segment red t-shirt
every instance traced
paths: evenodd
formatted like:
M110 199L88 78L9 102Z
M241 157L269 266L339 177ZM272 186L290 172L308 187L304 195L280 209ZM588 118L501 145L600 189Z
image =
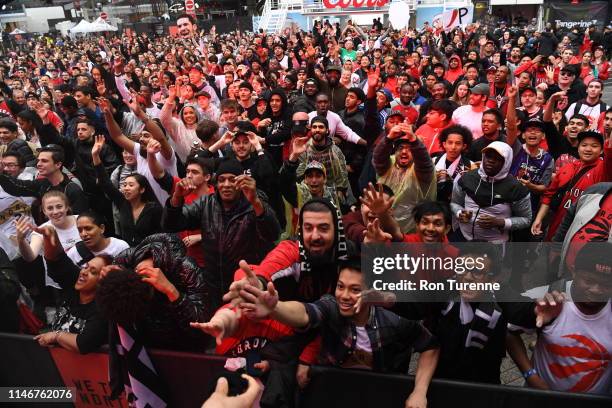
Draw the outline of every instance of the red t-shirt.
M204 256L202 247L199 243L191 246L187 248L187 255L193 258L200 267L204 267ZM193 230L187 230L179 232L179 237L182 239L188 236L201 234L201 229L195 229ZM184 204L190 204L201 196L193 192L184 197ZM173 177L173 186L172 193L176 185L181 179L177 177ZM210 184L209 189L207 194L214 194L215 192L214 187Z

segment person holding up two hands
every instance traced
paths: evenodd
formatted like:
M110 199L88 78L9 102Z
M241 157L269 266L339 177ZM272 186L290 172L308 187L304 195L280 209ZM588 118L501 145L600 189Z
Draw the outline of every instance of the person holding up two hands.
M244 169L236 159L227 159L219 164L216 173L216 190L215 194L201 196L189 205L184 205L184 197L190 194L195 188L193 181L186 178L177 183L173 195L166 203L162 219L162 228L170 233L201 228L201 245L204 253L206 274L219 292L210 298L213 307L219 307L221 303L221 295L228 290L239 261L243 259L250 263L259 263L272 247L280 232L280 227L273 211L258 193L256 180L251 176L244 174Z

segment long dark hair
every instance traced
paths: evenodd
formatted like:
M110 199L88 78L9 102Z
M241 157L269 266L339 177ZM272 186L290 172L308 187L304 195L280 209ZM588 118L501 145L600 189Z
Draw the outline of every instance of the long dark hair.
M131 177L135 179L140 186L140 187L144 189L143 193L141 195L141 201L145 203L151 202L155 203L159 203L148 180L142 175L138 173L131 173L125 178Z

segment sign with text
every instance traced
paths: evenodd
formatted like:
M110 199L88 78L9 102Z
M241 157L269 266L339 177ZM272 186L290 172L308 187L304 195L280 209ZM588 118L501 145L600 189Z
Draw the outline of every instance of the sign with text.
M347 8L352 7L356 8L365 7L381 7L389 3L389 0L323 0L324 8L337 8L335 7L343 8Z
M563 27L568 28L576 26L582 29L586 28L593 24L600 26L605 25L609 6L609 1L601 1L581 2L577 4L571 4L567 2L554 1L547 4L548 11L546 15L548 16L547 21L555 24L559 28Z
M66 386L75 388L75 404L76 408L95 407L121 408L129 406L124 398L124 393L118 400L111 400L111 390L108 381L108 354L94 353L82 355L65 350L61 348L49 348L51 355Z
M450 31L456 27L462 26L466 26L467 24L471 24L473 20L474 10L474 6L465 6L467 7L462 7L445 11L444 10L442 18L443 22L443 27L445 31Z

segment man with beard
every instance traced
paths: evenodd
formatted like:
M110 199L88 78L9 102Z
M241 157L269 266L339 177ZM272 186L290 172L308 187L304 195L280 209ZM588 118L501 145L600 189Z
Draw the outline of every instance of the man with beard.
M301 95L299 95L294 99L291 100L290 103L293 107L293 112L311 112L316 110L316 96L319 92L319 88L316 80L312 78L308 78L304 83L302 90L298 90L297 92L301 91Z
M365 146L367 144L366 140L362 138L344 123L341 117L337 113L330 111L330 98L324 93L319 93L316 98L316 110L309 113L309 119L311 120L317 116L326 118L328 123L327 127L330 137L333 138L337 135L341 138L349 142Z
M264 290L268 281L273 281L282 298L308 302L317 300L323 295L332 293L336 285L338 274L338 262L345 260L354 250L352 242L346 240L339 210L329 200L322 198L315 198L305 203L301 210L299 217L299 230L297 240L289 240L281 241L265 258L259 265L249 265L245 262L241 262L241 269L236 270L235 279L224 297L225 301L240 301L240 292L248 283ZM248 269L255 273L256 279L244 273Z
M408 119L410 123L415 123L419 117L417 104L416 106L414 102L417 91L410 83L406 83L401 86L400 90L400 94L399 98L394 99L391 103L391 110L396 110L402 112L404 116Z
M322 164L325 168L327 176L327 186L337 189L338 199L343 204L348 196L349 188L348 174L346 166L345 156L339 148L333 142L329 133L329 125L327 119L322 116L315 116L311 121L311 134L312 142L308 147L306 151L299 156L300 163L296 172L298 178L301 179L304 175L307 164L312 161L316 161ZM326 97L324 94L319 97Z
M447 98L448 94L448 89L447 85L443 82L437 82L432 86L431 93L431 98L421 105L419 112L419 118L416 126L420 126L425 123L426 117L434 102L443 100ZM449 100L453 111L459 106L456 102Z
M415 226L412 211L415 205L424 200L435 200L436 188L435 169L425 146L421 140L416 137L410 124L401 121L401 113L394 111L387 119L387 123L385 127L386 135L374 148L372 161L378 177L378 182L389 186L396 196L393 205L393 211L403 233L413 232Z
M177 21L178 33L180 37L185 39L189 39L193 38L196 32L197 28L195 21L193 17L187 14L183 14L178 17Z
M212 296L210 300L212 307L216 308L221 305L220 294L228 290L239 261L244 259L253 263L260 262L278 237L280 228L273 211L257 192L255 179L245 174L242 165L234 159L221 161L216 172L216 194L201 196L189 205L184 205L184 198L196 189L192 180L186 178L177 183L173 194L166 204L162 220L162 226L165 231L176 232L201 228L201 245L204 255L204 263L209 282L217 291L216 296Z
M475 141L483 135L481 125L483 113L486 109L486 103L488 100L490 90L488 84L478 84L469 89L468 105L465 105L458 108L453 112L452 119L455 124L462 125L470 130Z
M331 105L331 111L338 112L344 108L345 101L348 90L339 82L341 74L342 68L336 65L329 65L326 69L325 79L318 80L320 91L329 97ZM317 78L314 71L314 54L311 60L309 58L308 69L309 78Z

